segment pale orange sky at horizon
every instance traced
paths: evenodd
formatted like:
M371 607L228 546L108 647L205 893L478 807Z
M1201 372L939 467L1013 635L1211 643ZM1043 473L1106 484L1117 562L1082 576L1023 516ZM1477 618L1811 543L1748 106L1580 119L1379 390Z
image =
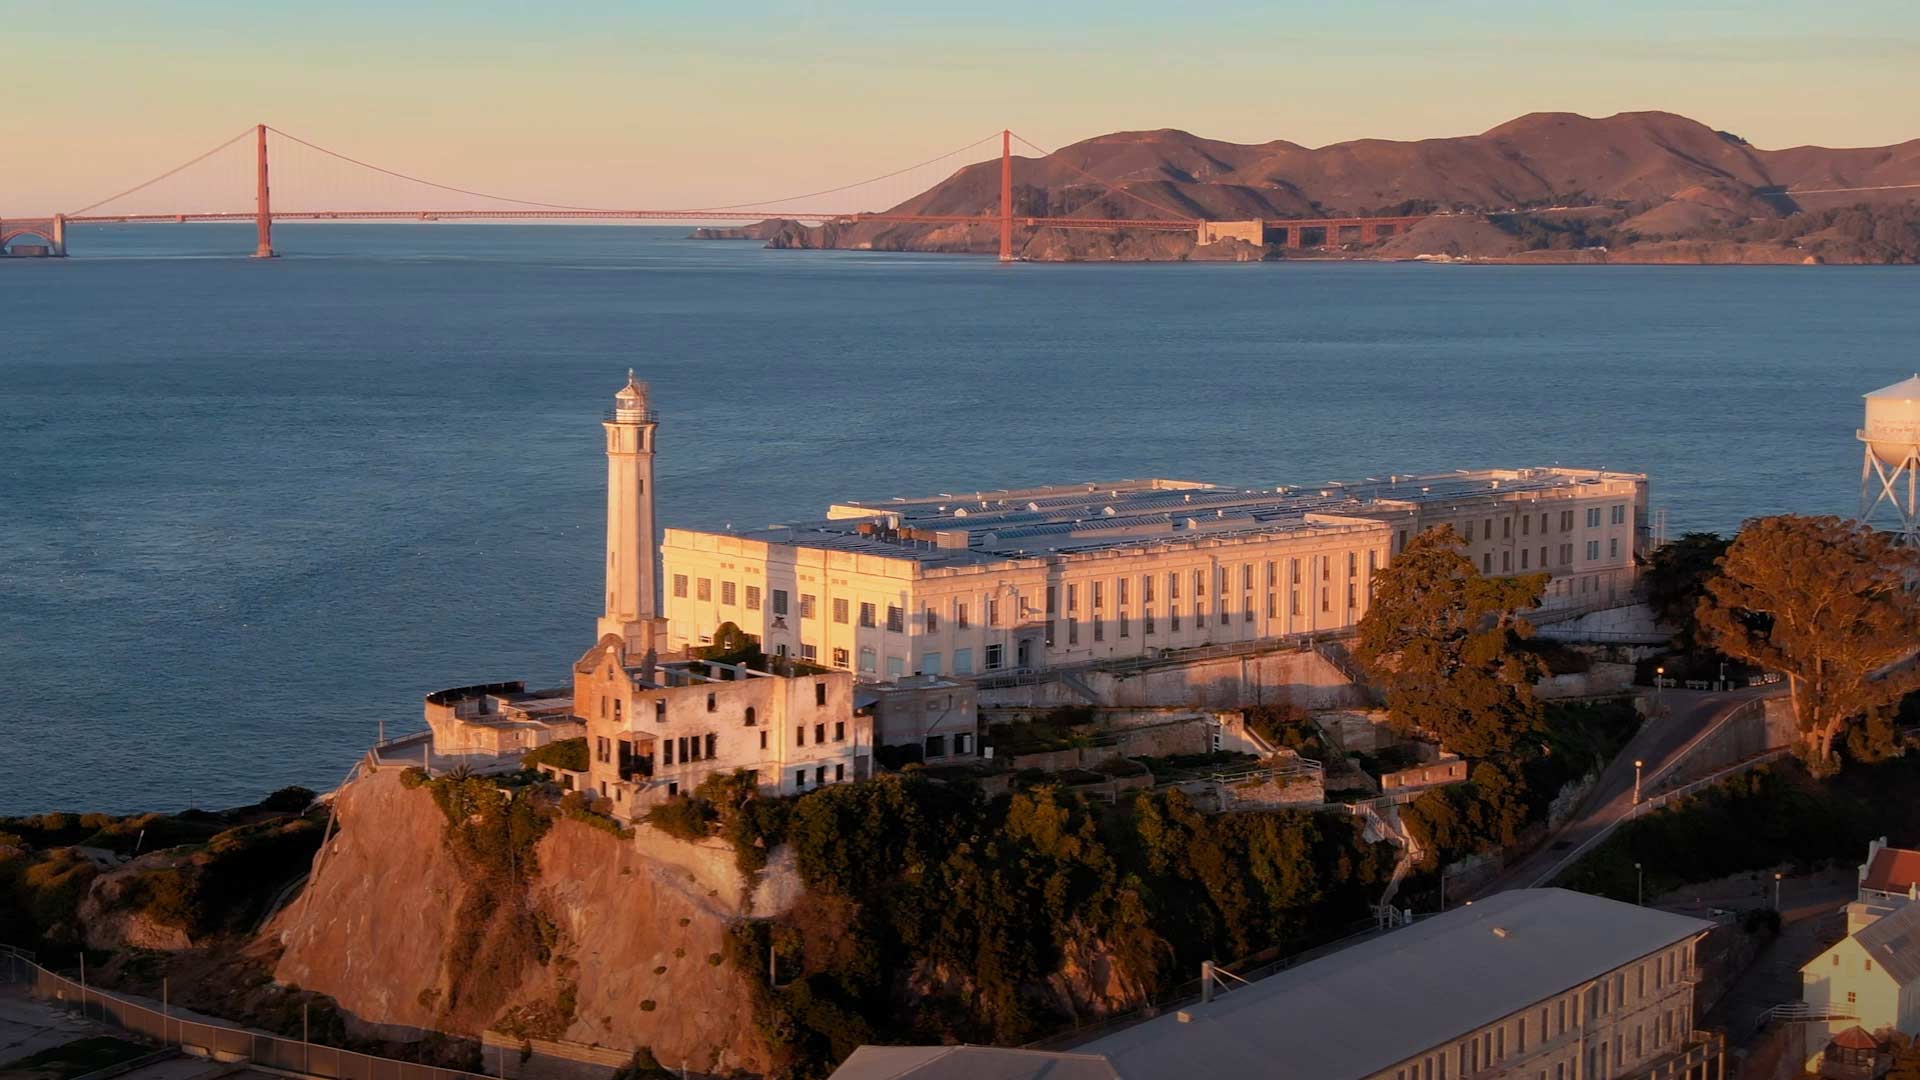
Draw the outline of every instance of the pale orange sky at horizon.
M1353 3L1333 13L1303 5L1220 4L1173 12L1132 3L1036 8L992 1L958 14L760 0L719 16L650 4L618 6L559 0L534 12L509 3L346 3L282 12L220 0L168 4L26 5L0 2L11 46L0 95L0 218L74 209L174 166L259 121L403 173L523 198L601 206L708 206L826 187L904 166L1009 127L1048 148L1115 130L1174 127L1237 142L1285 139L1312 146L1358 138L1410 139L1476 133L1529 111L1564 110L1594 115L1648 109L1678 112L1771 149L1800 144L1886 145L1920 137L1920 100L1910 88L1920 15L1897 3L1693 5L1624 0L1599 13L1520 3L1470 3L1444 13L1416 3ZM237 147L148 194L168 209L246 209L251 200L246 147ZM317 200L400 199L399 189L325 168L290 144L275 147L276 192ZM998 148L989 146L860 194L863 207L897 201Z

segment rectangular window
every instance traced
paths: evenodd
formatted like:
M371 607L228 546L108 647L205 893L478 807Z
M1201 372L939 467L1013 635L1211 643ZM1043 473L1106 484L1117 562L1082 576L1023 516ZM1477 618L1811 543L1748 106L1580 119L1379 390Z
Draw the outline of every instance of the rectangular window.
M701 578L696 581L696 599L703 602L710 601L712 596L711 579Z
M1321 612L1326 613L1331 613L1330 595L1330 591L1327 587L1323 586L1320 591L1321 601Z
M1472 544L1474 540L1473 522L1469 520L1464 523L1463 534L1463 539L1465 543Z
M1601 509L1597 507L1587 508L1586 519L1587 526L1591 528L1600 526L1601 522Z
M1510 539L1512 535L1512 517L1502 518L1502 536L1506 539Z
M670 766L674 764L674 751L675 743L673 739L662 739L662 764L665 766Z
M825 781L826 766L822 765L815 768L815 782L816 786L823 785Z
M806 663L812 664L817 662L818 655L817 646L805 643L801 644L799 654L802 661Z
M1097 618L1091 621L1093 633L1093 641L1100 642L1104 641L1104 631L1105 621Z
M1066 587L1066 609L1069 613L1078 611L1078 584L1068 584Z
M1290 599L1289 614L1293 616L1297 616L1301 614L1301 606L1300 591L1298 588L1290 590Z
M924 654L921 665L921 674L936 675L941 673L941 662L942 658L940 653L935 652Z
M1167 576L1167 593L1170 601L1178 600L1180 597L1180 577L1178 573L1174 572L1170 572Z
M1289 560L1290 568L1290 583L1297 586L1301 581L1301 571L1300 564L1301 560L1297 558L1293 558Z
M1150 612L1143 615L1142 623L1144 636L1152 636L1155 632L1155 623L1154 616Z
M891 632L903 632L905 620L903 609L896 605L889 605L887 609L887 629Z
M833 621L838 624L846 624L849 620L849 601L844 598L834 598L833 603Z
M859 651L859 671L864 674L874 674L876 670L876 652L871 646L862 646Z
M716 755L717 747L717 734L708 732L705 736L705 758L710 759Z
M1057 587L1052 585L1048 585L1045 590L1045 613L1050 616L1056 614Z
M1484 552L1482 558L1482 574L1490 574L1492 571L1492 556L1491 552Z
M1527 515L1520 518L1521 528L1521 535L1526 536L1530 535L1531 521L1531 516Z
M1512 551L1502 551L1502 573L1511 573L1512 569Z
M804 790L806 786L806 773L805 769L799 769L795 771L794 782L797 790Z
M955 649L954 654L953 673L964 675L973 674L972 649Z
M1609 558L1617 558L1619 554L1619 539L1617 538L1610 538L1608 542L1608 554Z
M826 727L824 723L816 723L814 727L814 741L816 745L826 742Z
M967 604L963 602L955 602L955 622L957 627L962 630L968 629L970 625Z
M1599 542L1595 540L1587 542L1587 547L1586 558L1590 561L1599 559Z
M925 628L928 633L933 633L938 631L939 627L939 616L937 610L931 605L925 609Z
M859 626L866 628L876 628L876 605L869 602L861 602L859 612Z
M889 656L887 662L887 675L890 680L897 680L903 677L905 673L905 663L903 658L895 656Z
M1181 628L1181 615L1177 608L1169 612L1168 621L1170 632L1178 632Z
M1561 511L1560 529L1563 533L1573 530L1574 515L1571 509Z
M849 668L849 653L846 648L836 647L832 650L833 667L844 669Z
M737 604L737 587L735 582L724 580L721 584L721 602L723 606L733 606Z
M1203 599L1206 594L1206 579L1204 571L1195 569L1192 573L1192 595L1196 603L1196 613L1198 609L1198 602Z
M789 605L788 591L777 589L772 592L772 613L780 616L788 615Z
M815 619L816 603L816 597L811 594L802 594L800 598L799 615L801 619Z
M1530 550L1523 547L1520 551L1520 567L1523 571L1529 568L1529 558Z
M1150 575L1143 575L1141 579L1141 595L1143 604L1152 604L1154 600L1154 577Z
M1625 513L1626 509L1625 504L1616 504L1611 509L1611 524L1616 525L1621 525L1625 523L1626 517Z
M942 735L930 735L925 737L925 744L924 755L928 758L937 758L946 756L946 737Z
M1001 626L1000 615L1000 603L998 597L989 597L985 605L987 625L991 627Z
M1354 581L1347 584L1347 596L1346 601L1347 607L1350 612L1357 607L1357 585Z
M762 595L761 590L758 586L748 585L745 590L746 609L756 611L761 610L762 604Z
M1116 620L1117 629L1119 638L1129 638L1129 619L1123 611Z
M1122 608L1127 606L1129 601L1128 592L1128 579L1123 577L1115 580L1116 605Z
M673 579L673 596L682 600L688 597L688 577L684 574L674 574Z
M657 723L665 723L667 720L667 703L665 699L655 699L655 719Z
M1079 623L1076 618L1070 617L1066 619L1066 623L1068 634L1067 642L1070 647L1078 644L1079 636Z
M985 647L985 664L987 670L999 670L1003 664L1003 658L1004 646L997 644L992 644Z

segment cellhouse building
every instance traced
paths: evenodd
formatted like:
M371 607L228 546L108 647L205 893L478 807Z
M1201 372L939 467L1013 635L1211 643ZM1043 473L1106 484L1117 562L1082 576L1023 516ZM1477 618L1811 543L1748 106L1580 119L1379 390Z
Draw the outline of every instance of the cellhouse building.
M1367 610L1374 575L1417 533L1451 524L1483 574L1549 573L1543 608L1598 607L1624 602L1648 539L1648 482L1644 474L1554 467L1465 471L1251 490L1170 479L1127 480L839 503L823 519L748 531L665 530L661 551L666 649L706 645L726 623L758 638L766 652L852 672L861 680L892 680L910 674L973 675L1153 655L1166 650L1335 633L1351 628Z

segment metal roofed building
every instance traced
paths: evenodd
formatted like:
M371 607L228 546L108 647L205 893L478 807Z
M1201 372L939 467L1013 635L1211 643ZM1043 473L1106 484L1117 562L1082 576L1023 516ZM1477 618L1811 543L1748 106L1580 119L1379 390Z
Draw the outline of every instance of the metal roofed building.
M974 1046L909 1047L905 1046L860 1046L831 1076L830 1080L1122 1080L1109 1063L1098 1056Z
M1195 1076L1268 1076L1302 1080L1458 1080L1493 1077L1593 1080L1646 1075L1674 1059L1718 1053L1716 1042L1694 1033L1695 945L1712 923L1558 888L1508 891L1437 916L1078 1047L1077 1052L1105 1057L1124 1080L1187 1080Z
M1484 574L1550 573L1545 607L1597 606L1625 597L1647 539L1647 478L1641 474L1556 468L1469 471L1248 490L1169 479L1126 480L834 504L824 519L736 532L667 529L661 551L669 647L705 645L725 622L757 637L768 652L850 670L867 682L918 674L972 674L1150 655L1159 651L1344 631L1365 613L1373 576L1414 534L1437 525L1453 525Z

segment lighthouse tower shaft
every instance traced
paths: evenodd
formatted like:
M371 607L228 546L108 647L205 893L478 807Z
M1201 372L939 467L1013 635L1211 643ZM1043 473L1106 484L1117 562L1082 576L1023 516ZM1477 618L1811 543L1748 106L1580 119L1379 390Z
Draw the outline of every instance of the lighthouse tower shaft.
M658 644L657 573L654 502L654 464L657 418L650 407L647 387L629 374L628 384L616 395L615 408L604 424L608 465L605 611L598 624L598 636L615 635L625 640L627 655L638 659L652 653Z

